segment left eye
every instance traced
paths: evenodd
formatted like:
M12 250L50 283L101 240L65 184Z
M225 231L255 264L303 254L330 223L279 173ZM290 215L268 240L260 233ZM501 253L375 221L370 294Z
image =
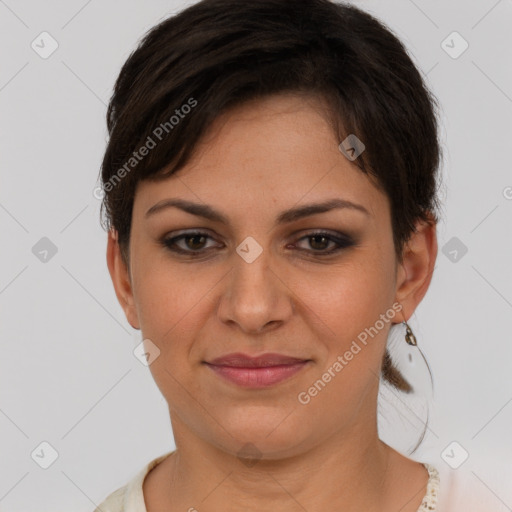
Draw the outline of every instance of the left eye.
M314 250L309 252L325 254L330 254L336 252L353 244L353 242L346 236L338 237L326 232L314 232L316 233L311 233L298 240L309 240L309 244ZM330 242L335 246L329 250L325 250Z
M319 255L319 256L332 254L344 248L351 246L354 242L346 235L336 236L327 232L316 232L310 233L298 239L298 242L305 240L309 240L309 245L313 249L301 249L301 250ZM205 252L205 244L208 239L213 240L213 238L206 233L202 232L188 232L175 237L163 239L162 243L165 247L173 252L192 256L201 254ZM329 244L334 244L333 248L326 250ZM185 242L185 247L179 245L180 242ZM206 247L207 250L212 247Z

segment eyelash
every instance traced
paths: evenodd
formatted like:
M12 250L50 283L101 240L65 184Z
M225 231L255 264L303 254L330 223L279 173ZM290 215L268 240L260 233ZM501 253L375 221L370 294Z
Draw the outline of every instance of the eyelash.
M338 246L328 251L324 251L301 249L299 250L321 257L329 256L353 245L354 245L354 241L346 235L338 237L328 232L322 231L314 231L298 239L298 241L319 236L326 238L330 241L335 243ZM182 234L175 237L165 238L161 240L161 244L167 249L175 253L189 256L193 258L203 256L208 250L199 250L195 251L191 250L185 250L177 247L176 242L184 239L205 236L203 237L214 239L206 233L198 231L191 231Z

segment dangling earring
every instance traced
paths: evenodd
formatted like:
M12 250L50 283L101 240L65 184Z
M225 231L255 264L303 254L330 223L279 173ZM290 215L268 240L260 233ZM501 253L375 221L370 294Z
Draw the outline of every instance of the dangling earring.
M417 346L417 343L416 338L407 322L404 320L402 323L405 325L406 329L405 339L408 344L413 346Z

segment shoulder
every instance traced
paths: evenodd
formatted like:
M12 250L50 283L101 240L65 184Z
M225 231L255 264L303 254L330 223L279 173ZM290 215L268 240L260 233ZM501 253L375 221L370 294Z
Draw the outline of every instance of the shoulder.
M117 489L109 495L95 508L93 512L146 512L145 503L143 493L143 482L148 473L160 462L173 452L169 452L150 461L125 485Z
M122 512L124 508L124 498L126 494L127 484L112 493L96 508L95 508L93 512Z
M453 469L442 461L430 466L435 468L439 476L439 485L437 491L437 505L434 511L439 512L499 512L509 510L496 496L483 482L474 472L469 469L461 467L457 469Z

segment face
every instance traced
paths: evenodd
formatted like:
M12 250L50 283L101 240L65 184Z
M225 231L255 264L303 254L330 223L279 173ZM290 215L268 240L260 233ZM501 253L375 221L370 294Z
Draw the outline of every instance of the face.
M282 95L244 105L219 117L187 166L163 182L139 182L134 202L131 232L129 272L122 264L114 237L109 238L108 261L116 292L131 325L140 330L150 353L157 347L160 352L149 368L169 406L173 427L180 425L180 435L192 435L235 455L245 443L253 443L268 459L298 454L337 434L364 433L375 417L378 378L390 325L403 321L402 305L410 316L422 295L419 284L427 285L421 263L431 248L419 241L421 259L396 262L388 198L338 150L339 143L323 116L319 100ZM233 352L253 356L276 353L303 361L296 365L263 375L262 370L220 371L207 363ZM331 206L307 212L304 207L331 202ZM186 205L208 207L207 213L196 208L195 215ZM166 204L169 200L181 200L183 208ZM237 383L226 377L227 373L243 380ZM266 379L288 377L274 382Z

